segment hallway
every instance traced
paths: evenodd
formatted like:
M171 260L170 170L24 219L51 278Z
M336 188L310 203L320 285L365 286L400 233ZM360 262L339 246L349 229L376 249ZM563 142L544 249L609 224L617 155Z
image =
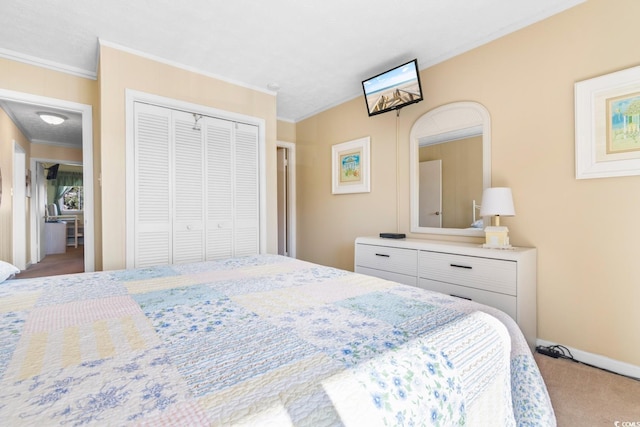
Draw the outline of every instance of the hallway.
M39 263L30 266L25 270L15 276L16 279L39 277L84 272L84 246L80 245L76 248L70 246L66 248L66 252L61 254L54 254L48 255Z

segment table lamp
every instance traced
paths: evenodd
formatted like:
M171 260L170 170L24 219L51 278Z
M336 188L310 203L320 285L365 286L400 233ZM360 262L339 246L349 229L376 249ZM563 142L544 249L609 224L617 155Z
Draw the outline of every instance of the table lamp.
M480 216L491 216L495 217L494 225L491 224L484 229L486 238L486 241L483 247L488 248L507 249L512 247L509 242L508 227L500 225L500 216L514 216L515 212L511 189L506 187L493 187L484 189L480 211Z

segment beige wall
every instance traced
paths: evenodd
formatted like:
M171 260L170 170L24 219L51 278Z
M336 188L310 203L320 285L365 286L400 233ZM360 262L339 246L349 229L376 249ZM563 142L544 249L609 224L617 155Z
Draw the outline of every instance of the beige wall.
M296 137L296 124L291 122L278 120L277 123L277 140L284 142L294 142Z
M126 259L124 248L126 243L125 228L125 140L126 136L125 121L125 90L129 89L263 119L266 124L267 225L267 250L271 253L277 253L276 168L276 99L273 95L238 86L102 45L100 56L101 138L102 192L104 200L110 201L103 211L103 258L105 270L124 268Z
M41 144L31 144L31 157L35 158L48 159L63 162L67 161L70 162L76 162L81 163L83 160L82 150L74 148Z
M640 57L630 42L638 37L636 17L640 14L640 3L635 0L591 0L572 9L421 72L425 101L402 110L398 118L392 113L368 118L362 98L358 98L296 124L298 164L298 257L352 270L354 237L389 231L409 232L408 134L416 118L433 108L454 101L476 101L487 107L492 119L492 186L511 186L518 216L502 220L511 230L511 244L538 247L538 336L544 339L640 366L640 268L639 255L640 176L576 181L574 165L574 82L638 65ZM372 190L369 194L331 195L331 145L364 136L371 136ZM396 192L396 158L398 163L398 192ZM396 157L396 131L399 136ZM437 236L411 235L425 238Z
M26 153L25 169L29 167L29 154L31 145L4 110L0 108L0 170L2 174L2 198L0 202L0 259L9 262L13 262L13 205L12 188L16 185L25 185L26 181L14 183L13 171L14 157L14 142L24 149ZM21 238L26 240L26 259L30 260L29 251L29 231L27 226L27 236L16 236L16 238ZM26 215L25 219L28 225L29 211L29 204L26 202Z
M94 187L97 188L98 164L95 158L95 148L99 143L96 123L97 117L97 81L78 77L22 63L0 58L0 89L79 103L93 106L94 134L94 168L95 174ZM12 226L11 212L10 187L7 181L11 184L13 173L13 159L12 148L8 148L5 136L0 143L0 166L2 170L3 184L3 196L0 208L0 260L12 260L12 237L9 233ZM31 157L65 160L83 161L80 150L67 149L58 147L48 147L37 144L30 144L25 138L23 147L27 153L27 168ZM96 225L96 268L100 269L101 261L99 246L100 239L99 228L100 223L99 212L101 203L100 194L96 190L94 204L98 213L94 221ZM0 125L0 132L6 132L13 124L6 114ZM26 236L15 236L15 238L25 239L27 243L27 260L30 260L29 245L29 231Z

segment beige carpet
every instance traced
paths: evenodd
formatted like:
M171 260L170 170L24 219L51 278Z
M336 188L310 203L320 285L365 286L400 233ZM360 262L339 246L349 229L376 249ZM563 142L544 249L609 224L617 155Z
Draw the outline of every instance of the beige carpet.
M640 426L640 381L635 380L568 360L552 358L536 353L535 357L548 389L559 427L569 427L578 426L582 427L599 426L616 427L615 421L619 422L619 427L632 426Z

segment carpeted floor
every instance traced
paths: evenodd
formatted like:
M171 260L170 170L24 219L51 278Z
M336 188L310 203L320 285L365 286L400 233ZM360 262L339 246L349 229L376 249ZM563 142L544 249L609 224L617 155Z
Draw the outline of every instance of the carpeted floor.
M624 426L640 426L640 381L612 373L569 360L552 358L536 353L535 358L547 386L559 427Z
M65 253L46 255L39 263L31 265L24 271L15 276L16 279L38 277L84 272L84 250L82 244L77 247L79 248L67 247Z

